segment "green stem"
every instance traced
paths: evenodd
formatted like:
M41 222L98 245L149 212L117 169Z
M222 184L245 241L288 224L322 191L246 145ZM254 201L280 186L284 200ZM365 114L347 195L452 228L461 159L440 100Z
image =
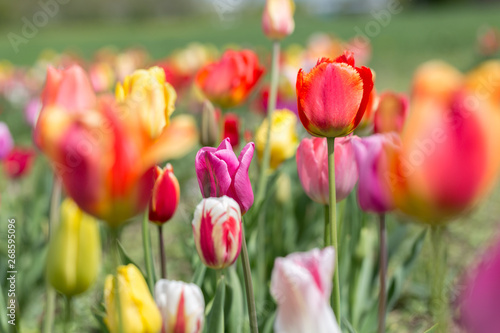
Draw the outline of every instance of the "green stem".
M148 209L144 214L143 222L142 227L142 231L143 249L145 264L146 266L147 282L150 292L153 293L154 289L154 272L152 255L151 248L151 244L149 228Z
M115 308L118 316L118 333L124 333L123 324L123 318L121 306L118 273L118 268L121 264L119 255L118 251L119 233L119 228L110 228L112 253L113 257L114 275L113 273L114 279Z
M161 268L161 278L163 279L167 279L167 272L166 259L164 243L163 232L163 225L159 225L158 227L159 243L160 256Z
M338 256L337 222L336 221L336 196L335 173L335 165L334 146L335 138L327 137L328 151L329 179L329 226L331 230L329 245L335 247L335 261L334 276L332 296L332 307L338 322L341 322L340 293L339 273Z
M387 263L387 234L385 218L385 214L383 213L379 215L379 226L380 238L379 242L380 250L380 261L379 274L380 282L379 305L379 310L378 314L379 318L378 325L378 333L385 333L386 311L386 285Z
M72 317L72 297L65 297L66 302L66 306L65 325L65 333L70 332L70 328Z
M247 246L246 241L244 229L244 222L242 228L242 239L241 258L243 266L246 295L247 304L249 313L250 329L252 333L258 333L258 326L256 310L253 288L251 272Z
M443 238L445 227L441 226L431 226L431 240L433 251L433 256L432 256L434 263L432 267L433 273L433 278L431 296L431 308L434 319L437 324L437 333L448 333L449 306L447 289L445 284L446 278L446 252L445 241Z
M325 218L324 235L324 245L325 247L329 245L331 240L331 232L329 216L329 205L324 205Z

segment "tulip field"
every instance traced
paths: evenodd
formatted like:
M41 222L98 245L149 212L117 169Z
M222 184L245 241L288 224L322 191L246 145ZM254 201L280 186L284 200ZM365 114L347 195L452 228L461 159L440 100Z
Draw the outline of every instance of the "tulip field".
M216 14L133 21L51 21L43 10L64 4L53 0L17 25L0 25L0 96L0 333L104 332L113 333L456 333L500 333L500 22L499 4L428 6L390 0L370 11L360 9L344 15L308 14L306 1L266 0L239 13L214 1ZM40 24L38 16L45 15L49 23Z

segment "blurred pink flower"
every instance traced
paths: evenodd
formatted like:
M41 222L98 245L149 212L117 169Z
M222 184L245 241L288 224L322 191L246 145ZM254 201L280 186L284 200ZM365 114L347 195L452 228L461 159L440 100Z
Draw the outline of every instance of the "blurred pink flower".
M296 157L298 174L303 188L308 196L314 201L326 205L329 199L328 166L328 151L326 138L305 138L301 142L298 148ZM355 159L354 150L351 141L355 138L354 136L335 138L335 168L336 190L336 201L339 202L346 198L354 187L358 179L358 170Z
M276 301L278 306L274 328L275 333L302 333L306 332L323 333L340 333L340 329L335 318L333 311L329 304L334 270L335 252L334 247L328 247L322 250L314 249L308 252L290 254L286 257L276 259L272 273L271 282L271 294Z
M24 116L26 121L31 127L35 128L36 124L42 105L40 100L39 97L37 97L30 100L25 107L24 112Z
M253 203L254 199L253 192L248 173L249 167L253 157L254 151L254 143L250 142L242 150L238 159L233 151L230 140L227 138L222 141L218 148L206 147L200 149L196 156L195 166L200 189L204 198L213 197L218 197L226 195L237 201L241 209L242 214L246 213Z
M380 95L378 106L374 115L374 133L384 133L393 132L401 133L407 117L408 117L408 100L406 96L402 94L398 94L391 91L388 91Z
M9 129L6 123L2 122L0 122L0 160L2 160L7 157L13 148L14 144L14 142Z
M10 152L3 161L4 167L5 172L9 178L20 178L26 175L31 169L35 155L35 151L30 148L14 147Z

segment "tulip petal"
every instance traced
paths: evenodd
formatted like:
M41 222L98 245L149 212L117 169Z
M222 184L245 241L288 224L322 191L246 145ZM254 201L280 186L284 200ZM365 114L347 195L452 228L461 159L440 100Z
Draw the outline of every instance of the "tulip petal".
M248 173L251 162L253 157L255 144L251 142L244 147L239 156L238 160L240 164L235 174L234 178L233 187L232 189L236 198L236 200L240 205L242 214L246 213L252 205L254 201L254 196L251 184Z

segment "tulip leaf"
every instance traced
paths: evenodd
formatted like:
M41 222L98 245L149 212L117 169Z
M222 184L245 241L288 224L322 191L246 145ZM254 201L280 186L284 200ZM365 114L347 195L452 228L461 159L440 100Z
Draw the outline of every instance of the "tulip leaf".
M241 333L243 324L245 320L244 307L243 301L244 303L242 287L240 280L236 271L236 266L234 265L228 268L228 286L226 296L225 311L228 315L226 319L226 324L229 332L234 333Z
M123 265L133 264L133 265L137 267L146 280L147 282L147 274L144 274L144 273L140 267L127 253L120 241L118 241L118 251L120 256L120 260Z
M2 283L0 283L0 327L2 332L7 332L7 308L7 304L5 300L3 295L4 295L2 287Z
M206 271L207 267L201 262L200 263L199 261L198 266L195 271L193 276L192 283L196 284L197 285L201 288L204 281Z
M268 318L263 328L263 333L272 333L276 316L276 309Z
M344 329L343 331L350 333L357 333L357 332L353 327L349 321L346 317L342 316L342 326Z
M91 308L91 311L94 317L98 323L99 324L100 332L107 333L109 332L107 325L105 323L104 319L106 316L106 310L104 304L101 302Z
M206 332L209 333L224 333L224 306L226 283L223 275L218 281L216 293L214 298L211 311L209 317L207 321Z
M423 333L432 333L436 332L438 325L439 324L436 324L434 325L430 328Z

